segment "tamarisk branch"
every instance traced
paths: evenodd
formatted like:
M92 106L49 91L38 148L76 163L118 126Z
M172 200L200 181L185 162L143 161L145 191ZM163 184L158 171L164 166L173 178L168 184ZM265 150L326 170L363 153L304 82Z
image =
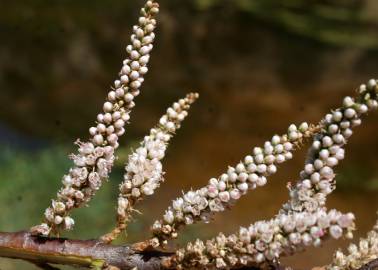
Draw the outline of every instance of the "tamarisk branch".
M89 139L85 142L77 141L78 152L69 156L75 163L62 180L62 187L45 211L43 221L26 232L0 233L0 257L24 260L44 269L57 269L54 265L63 265L100 270L150 270L221 269L225 270L240 269L290 269L278 265L281 258L301 251L309 246L320 247L324 240L331 238L338 239L342 237L352 238L355 227L353 213L343 214L336 210L326 210L326 197L336 189L336 166L345 158L345 147L355 127L361 125L363 116L378 109L378 80L372 79L358 87L356 97L345 97L342 106L330 112L316 125L304 122L298 126L292 123L283 135L275 135L260 147L256 147L234 167L229 166L227 170L217 178L212 178L201 188L189 191L173 201L163 216L151 226L152 235L144 242L120 246L109 244L124 232L137 203L147 196L152 196L164 179L164 174L162 162L169 142L187 116L190 106L198 97L198 93L192 93L172 105L160 119L158 123L142 141L139 147L129 155L117 203L116 223L112 230L97 240L73 240L51 237L74 227L75 222L71 215L72 210L87 205L108 178L115 161L120 138L125 132L125 125L129 122L131 110L135 107L135 99L140 93L155 38L156 16L159 11L159 4L153 0L146 0L130 39L131 43L126 47L127 55L118 76L110 90L94 125L89 128ZM250 191L267 184L267 178L277 172L278 165L293 158L293 151L304 145L305 138L313 140L298 182L294 186L288 185L290 199L272 219L258 221L227 236L220 232L212 239L198 239L172 251L163 249L177 236L180 230L197 222L209 222L213 215L231 208L239 199ZM319 269L334 270L378 269L378 220L373 229L357 244L351 244L345 254L340 250L335 253L332 264Z
M174 253L166 251L149 250L151 249L140 250L140 246L136 245L124 245L120 246L107 244L97 240L73 240L61 238L45 238L32 235L28 232L21 231L12 233L4 232L0 232L0 257L23 260L28 261L36 265L41 265L49 267L43 269L57 269L59 268L50 267L49 264L66 265L91 269L122 270L136 269L141 270L150 270L173 269L174 266L167 264L174 255ZM378 259L374 259L357 270L369 270L378 269ZM283 270L288 268L276 265L270 267L274 270ZM258 270L258 268L244 268L242 269Z
M29 232L16 232L14 233L0 233L0 257L25 260L35 263L52 264L75 266L94 269L113 269L109 267L117 267L114 269L127 270L136 268L140 270L157 270L162 269L161 263L164 259L174 255L170 252L150 251L139 251L127 245L123 246L110 245L96 240L72 240L60 238L44 238L36 236L32 236Z

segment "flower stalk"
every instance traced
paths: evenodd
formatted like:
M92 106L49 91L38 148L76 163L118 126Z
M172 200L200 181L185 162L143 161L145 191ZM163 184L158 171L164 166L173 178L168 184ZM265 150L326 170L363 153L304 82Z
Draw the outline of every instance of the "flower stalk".
M363 116L378 108L378 80L372 79L358 88L356 98L345 97L341 107L326 115L318 125L310 125L305 122L298 126L291 124L284 135L275 135L261 147L257 147L234 167L229 166L227 171L217 178L211 178L206 186L196 190L190 190L172 202L161 219L153 222L151 239L128 246L114 246L109 244L125 231L138 202L153 195L164 179L162 160L165 156L168 144L188 114L188 110L198 97L198 93L191 93L171 106L137 148L129 156L117 203L117 217L114 229L96 241L71 240L51 237L65 230L71 230L75 223L70 214L73 209L87 205L108 178L116 158L115 152L119 146L119 139L125 132L125 126L135 105L134 99L138 96L146 74L155 37L156 17L160 6L152 0L148 0L142 9L138 22L133 28L130 45L126 47L127 55L117 79L108 94L101 113L97 115L96 125L89 129L89 139L85 142L77 141L78 153L70 155L74 165L63 178L63 186L44 214L45 220L42 224L32 227L29 232L0 233L0 257L23 259L47 269L55 269L49 263L108 270L119 269L239 269L245 267L255 267L262 269L278 264L281 257L291 255L311 246L319 247L326 238L352 238L355 226L353 213L344 214L336 210L326 210L326 198L336 189L336 175L334 169L345 158L345 147L355 128L361 124ZM181 228L197 222L209 222L214 214L231 208L239 199L250 191L267 184L267 178L276 173L279 165L293 158L293 152L301 147L308 138L313 138L299 181L293 186L289 185L289 200L272 219L258 221L247 227L241 227L237 233L226 236L222 233L210 240L198 240L172 252L160 250L171 240L177 237ZM372 231L356 245L350 244L347 255L338 250L327 270L345 270L362 269L378 263L378 220Z
M290 188L290 199L288 203L284 204L282 212L298 212L307 211L312 212L325 205L327 196L336 188L335 174L334 169L345 156L345 147L349 139L353 134L353 129L362 124L362 117L366 115L370 112L378 108L378 96L377 81L373 79L366 84L363 84L358 88L357 98L345 97L342 106L328 114L325 117L321 122L322 129L314 137L313 143L309 150L305 164L304 170L300 173L300 179L294 187Z
M134 98L140 94L140 89L144 80L144 76L148 71L148 64L155 37L154 30L156 26L155 16L159 11L159 6L156 2L148 0L142 10L137 24L133 28L133 33L131 37L131 44L126 47L128 58L123 61L123 66L119 74L119 79L115 80L113 89L108 94L107 99L103 106L103 112L97 115L97 125L89 129L90 137L89 141L85 143L78 141L78 153L71 156L75 166L70 169L68 174L64 176L62 181L63 187L58 191L57 198L53 200L51 206L44 211L45 222L30 229L33 234L47 236L53 234L58 234L60 230L71 230L74 225L74 221L70 214L73 209L86 205L100 188L103 182L107 181L115 160L115 151L119 145L119 137L125 133L125 124L130 120L130 112L135 105Z
M122 232L126 230L127 224L131 218L135 206L138 202L142 201L144 197L153 195L155 191L164 180L163 176L164 174L161 160L165 157L165 153L169 142L176 132L181 126L181 124L188 114L190 107L199 96L197 93L190 93L184 98L175 103L167 110L166 114L161 117L157 126L151 130L149 135L145 137L140 146L129 156L128 161L125 167L124 181L120 184L120 193L118 198L117 217L117 223L115 228L109 233L101 237L102 241L109 243L116 239Z
M206 222L210 221L212 215L230 208L244 195L249 191L265 185L268 177L276 173L278 165L288 160L292 159L294 150L298 149L302 145L304 140L313 136L320 128L319 126L310 126L306 123L303 123L298 127L293 124L289 126L287 133L281 136L277 135L273 136L271 140L265 142L264 147L254 147L252 155L247 155L244 159L234 167L229 166L227 172L216 178L212 178L206 186L194 191L193 190L186 193L181 197L174 200L172 204L166 211L162 219L155 221L152 227L154 238L150 240L153 245L166 245L168 240L177 237L179 229L200 221Z

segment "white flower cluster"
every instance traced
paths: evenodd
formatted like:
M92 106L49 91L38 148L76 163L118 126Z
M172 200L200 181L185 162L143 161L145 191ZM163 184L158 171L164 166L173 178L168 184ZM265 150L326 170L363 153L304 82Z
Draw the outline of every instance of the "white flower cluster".
M358 246L352 243L348 248L348 255L344 254L340 251L337 251L334 256L333 263L327 267L327 270L348 270L359 269L364 265L378 258L378 220L372 231L370 231L365 239L360 239Z
M300 175L300 180L295 187L290 190L290 201L282 207L284 212L293 211L297 212L306 211L314 211L319 207L325 206L326 196L332 192L335 188L335 174L333 169L340 161L344 159L345 152L344 147L348 139L353 133L352 129L361 124L361 117L370 111L378 108L377 95L377 81L373 79L366 85L364 84L359 87L359 93L356 99L349 97L344 98L343 106L329 114L328 113L321 123L322 129L314 138L304 169Z
M141 86L144 80L143 76L148 72L147 64L150 58L149 54L154 46L152 44L155 37L154 31L156 24L155 15L159 12L158 4L152 1L148 1L141 10L141 16L139 19L139 24L133 27L133 33L131 36L131 45L127 45L128 59L124 60L119 79L114 82L114 89L108 93L107 101L103 105L103 113L98 114L97 119L97 126L89 129L90 137L90 142L86 143L78 143L80 148L78 154L72 156L75 166L63 179L63 183L64 187L58 192L57 198L45 212L45 223L34 227L30 230L34 234L47 236L52 233L56 233L61 229L70 229L74 226L74 221L69 215L69 211L80 206L89 201L94 194L100 187L103 181L107 180L114 160L114 151L119 145L118 140L125 132L124 126L130 118L130 111L135 105L134 98L139 95Z
M275 135L270 141L266 141L263 148L257 147L253 148L253 154L247 156L235 167L229 167L227 173L222 174L218 179L211 178L207 186L195 191L189 191L181 197L175 200L165 213L163 219L155 222L152 228L155 238L152 242L158 242L165 245L167 239L177 237L177 230L181 227L188 225L201 220L208 221L213 213L223 211L234 203L249 190L266 184L268 176L274 174L277 170L277 165L291 159L293 155L292 152L302 141L305 138L311 137L317 129L316 127L310 127L307 123L303 123L298 127L291 124L286 135L281 136Z
M172 107L168 108L166 114L160 118L159 125L151 130L149 135L145 137L141 144L141 146L130 155L125 168L126 172L124 176L124 180L120 187L120 194L118 199L117 218L117 227L110 233L102 237L103 242L112 242L122 231L126 229L127 223L135 205L138 201L142 200L144 196L151 196L163 180L163 173L161 160L164 158L168 143L176 131L180 127L183 120L187 117L189 108L199 96L197 93L190 93L184 98L173 104Z
M49 235L51 228L61 228L69 231L74 225L74 220L68 215L70 210L88 202L101 185L103 180L106 179L114 163L114 148L111 146L96 146L90 142L86 143L76 142L79 146L79 154L72 157L76 166L69 171L69 174L64 176L62 181L64 186L57 194L58 199L52 201L52 205L45 210L45 217L46 223L33 228L33 232L40 233L44 235Z
M338 162L344 158L344 146L347 140L352 134L352 128L359 125L361 121L360 117L370 110L378 108L377 95L378 89L376 80L370 80L367 85L360 85L359 94L356 101L349 97L344 99L343 107L326 116L321 125L321 130L314 135L314 142L310 150L309 157L306 162L305 169L301 174L301 179L295 187L290 190L291 199L274 219L267 221L260 221L249 227L240 229L239 235L232 235L226 238L222 235L205 243L199 240L178 251L176 257L176 262L179 267L218 268L228 269L246 265L253 266L271 262L277 259L282 255L287 255L298 251L311 244L318 246L323 238L330 236L337 239L344 234L349 238L353 237L354 223L354 215L350 213L345 215L333 210L327 213L324 206L326 197L334 188L334 181L335 175L332 169ZM369 240L362 241L363 250L347 257L338 252L335 259L338 265L350 263L348 258L362 258L361 254L377 256L376 245L376 230L369 234ZM341 267L331 270L347 269ZM355 245L350 249L356 251ZM373 257L366 256L366 260Z
M319 209L312 213L294 213L278 215L277 217L269 221L260 221L252 225L248 228L240 228L239 233L226 236L220 234L215 238L204 243L200 239L193 243L188 244L186 248L177 251L173 263L179 269L226 269L256 266L260 267L266 264L276 262L281 255L290 255L297 251L309 246L319 246L324 238L330 236L334 238L339 238L347 231L351 230L354 226L354 218L353 214L342 214L336 210L332 210L327 213L324 209Z

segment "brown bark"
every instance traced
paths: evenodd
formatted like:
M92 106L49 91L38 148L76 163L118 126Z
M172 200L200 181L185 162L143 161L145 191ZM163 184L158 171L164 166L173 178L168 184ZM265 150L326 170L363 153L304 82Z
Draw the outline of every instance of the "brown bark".
M53 264L79 266L88 268L101 269L111 266L124 270L132 269L136 267L140 270L160 270L162 260L172 255L173 253L156 251L138 251L129 246L120 246L105 244L96 240L71 240L59 238L42 238L33 236L26 232L18 232L14 233L0 233L0 257L26 260L40 265L47 264Z

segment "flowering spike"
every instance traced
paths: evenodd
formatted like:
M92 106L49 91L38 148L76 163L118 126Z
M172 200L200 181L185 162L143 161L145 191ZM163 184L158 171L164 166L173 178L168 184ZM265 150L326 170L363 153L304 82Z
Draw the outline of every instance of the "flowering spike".
M326 198L335 188L335 174L333 169L340 161L344 159L346 143L353 133L353 128L361 125L361 117L365 115L370 111L378 108L378 89L376 80L371 79L367 85L363 84L359 88L358 94L357 98L346 97L344 98L342 107L325 116L321 123L322 129L314 137L313 143L309 151L304 169L300 175L300 179L296 185L290 190L290 201L283 206L283 212L290 212L313 211L319 207L323 207L326 202Z
M301 179L295 187L289 191L291 199L274 219L267 221L259 221L247 229L241 228L239 234L226 237L222 234L205 244L199 240L194 244L188 244L185 249L178 250L173 262L179 267L209 268L213 267L222 269L237 268L244 266L262 266L277 261L280 256L289 255L300 250L309 245L319 246L321 241L328 236L337 239L344 234L348 239L353 236L352 232L355 227L353 213L343 215L334 209L326 213L325 202L326 196L334 190L335 178L332 168L337 165L339 160L344 159L344 147L348 138L352 135L352 128L361 124L360 117L369 111L378 108L377 96L378 92L377 80L370 80L368 84L360 86L358 96L355 101L351 97L344 98L343 107L327 115L320 125L321 129L314 137L314 142L310 150L304 170L301 174ZM346 256L340 252L336 253L334 263L328 268L333 270L350 269L356 269L363 264L377 258L377 239L378 223L373 231L369 233L368 238L360 241L360 248L351 244L350 251L351 255Z
M268 221L260 221L253 224L246 228L240 228L238 233L227 236L220 234L213 239L203 242L199 239L194 243L190 243L183 249L178 250L173 258L169 263L179 269L236 269L246 267L256 267L263 268L268 265L278 261L279 257L290 255L309 246L319 246L324 238L331 237L337 239L349 231L354 227L353 214L342 214L334 209L328 212L321 208L312 213L307 212L282 214Z
M84 143L78 142L79 149L78 154L71 156L75 165L63 179L63 188L57 193L57 198L45 212L45 223L31 228L32 234L47 236L51 234L56 233L61 229L69 230L73 227L74 221L69 215L70 211L83 205L89 202L96 192L107 179L115 159L114 152L119 146L118 140L125 132L124 126L129 120L130 116L130 112L135 105L134 98L139 95L141 86L144 80L144 76L148 71L147 65L150 58L150 53L155 36L154 31L156 24L155 16L159 10L158 4L149 0L141 10L141 15L137 25L133 27L133 33L131 36L131 44L126 47L128 58L123 61L123 66L119 74L120 77L114 83L114 90L109 91L106 102L103 105L103 113L98 114L97 119L97 126L89 128L90 138L89 142Z
M214 178L210 179L208 185L195 191L189 191L181 197L173 201L172 205L167 209L162 220L155 221L152 230L155 238L150 242L153 243L165 244L168 239L177 237L178 229L183 226L188 225L201 220L205 221L209 220L212 214L223 211L234 204L241 196L246 194L248 190L254 189L267 183L267 177L277 172L277 165L291 159L293 151L300 146L304 139L311 137L313 133L320 127L310 126L306 123L302 123L299 127L292 125L289 126L287 133L282 136L275 135L270 141L266 141L263 148L257 147L253 148L253 154L247 156L235 167L229 167L227 172L223 174L218 178Z
M197 93L190 93L184 98L174 103L160 119L159 123L155 128L151 129L150 134L144 138L140 147L131 154L125 167L124 181L120 186L120 192L118 200L117 217L117 225L112 231L101 238L104 242L110 243L119 236L121 232L126 229L127 223L130 220L135 204L142 200L144 196L151 196L163 180L163 173L161 160L164 158L167 146L177 129L179 129L183 120L185 119L191 106L199 96Z

